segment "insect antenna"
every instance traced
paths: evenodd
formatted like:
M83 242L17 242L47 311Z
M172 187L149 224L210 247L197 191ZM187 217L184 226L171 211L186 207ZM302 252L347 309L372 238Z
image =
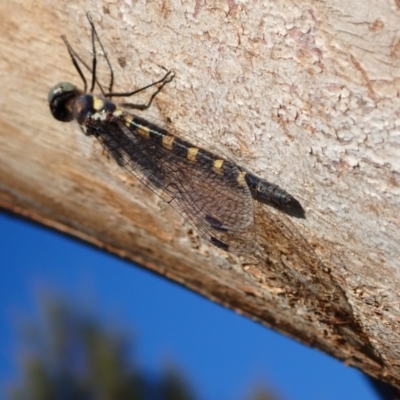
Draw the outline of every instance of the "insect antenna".
M109 68L110 74L110 82L108 88L108 93L112 93L113 86L114 82L114 74L112 66L104 47L98 35L93 21L89 12L87 12L87 18L91 26L92 30L92 49L93 53L92 66L92 81L91 92L93 91L96 81L98 84L96 77L97 56L95 43L96 38L103 52L103 54ZM106 95L103 89L101 88L103 95ZM112 96L107 96L110 97Z
M87 81L77 61L78 59L87 69L88 67L73 49L67 39L63 34L61 37L65 44L74 66L81 78L84 84L84 93L88 92L87 91Z
M87 89L88 85L79 63L85 67L92 75L91 83L89 93L93 93L96 83L104 97L110 98L115 97L130 97L153 86L160 84L156 91L152 94L148 102L144 104L122 103L121 106L134 109L144 110L150 107L154 99L167 83L171 82L175 75L174 72L163 67L162 68L167 72L162 78L143 87L129 92L113 92L114 78L114 72L106 51L96 29L92 18L89 12L86 15L91 27L92 61L92 65L90 66L82 59L72 47L65 36L61 36L67 48L73 64L81 78L84 84L84 93L87 93ZM108 88L108 93L106 93L97 76L97 58L96 41L98 42L102 51L110 72L110 80Z

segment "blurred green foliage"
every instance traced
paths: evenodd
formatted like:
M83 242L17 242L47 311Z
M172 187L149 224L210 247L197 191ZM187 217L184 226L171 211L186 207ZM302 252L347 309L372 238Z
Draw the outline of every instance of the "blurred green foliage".
M23 348L21 360L21 378L19 383L14 384L9 388L7 398L11 400L176 400L195 400L196 397L177 369L170 366L165 368L161 377L149 378L133 361L134 357L131 335L114 326L111 330L99 322L98 318L87 312L60 299L50 298L42 302L42 320L25 324L21 331L21 343ZM256 389L250 400L277 400L278 398L263 389Z

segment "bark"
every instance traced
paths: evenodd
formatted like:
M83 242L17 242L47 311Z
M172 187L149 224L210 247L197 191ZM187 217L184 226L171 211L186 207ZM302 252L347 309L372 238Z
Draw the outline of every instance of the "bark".
M247 2L223 1L105 2L1 2L0 7L0 79L2 86L0 101L0 207L79 238L150 269L259 322L329 354L373 376L400 388L399 285L399 237L400 69L399 1L371 1L366 4L337 0L319 2L293 1L270 2L253 0ZM301 201L306 210L307 220L296 220L263 205L255 205L259 251L240 258L205 243L175 211L105 156L97 142L83 135L76 123L63 124L51 118L46 97L50 87L61 80L81 84L59 35L65 34L79 54L90 61L90 37L85 12L90 11L114 66L118 91L142 86L162 76L161 66L175 69L176 79L159 94L151 111L159 120L171 120L173 126L220 148L245 167L288 190ZM100 64L100 81L107 81L107 68Z

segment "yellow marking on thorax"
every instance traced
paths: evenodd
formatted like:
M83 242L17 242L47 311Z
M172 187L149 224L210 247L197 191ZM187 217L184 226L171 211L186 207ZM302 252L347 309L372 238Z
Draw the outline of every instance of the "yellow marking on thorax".
M222 173L221 169L223 165L224 161L225 160L219 159L215 159L213 163L213 169L216 174Z
M125 116L125 125L129 128L131 125L134 117L132 115L128 114L126 115Z
M119 116L123 115L123 110L119 108L118 108L113 112L113 116L119 117Z
M237 179L237 181L240 187L241 186L245 186L246 182L245 181L245 177L247 173L248 172L242 171L238 174Z
M162 139L162 143L163 147L168 148L166 149L172 150L173 146L173 141L174 143L175 138L172 136L165 135Z
M94 96L93 97L93 109L97 111L101 111L104 107L104 101L100 97Z
M191 161L196 161L196 157L199 150L198 148L194 147L190 147L187 152L187 158Z
M150 139L150 128L143 126L138 126L137 129L138 133L143 137L147 139Z

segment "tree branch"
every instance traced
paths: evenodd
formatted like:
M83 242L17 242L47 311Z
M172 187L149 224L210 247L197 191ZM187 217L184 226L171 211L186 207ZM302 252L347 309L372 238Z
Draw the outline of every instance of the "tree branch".
M397 88L400 74L398 23L400 11L396 4L376 2L363 7L343 1L311 3L303 2L195 2L136 2L129 8L125 2L103 3L89 1L80 3L52 3L6 2L0 5L2 15L0 73L3 95L0 99L0 207L82 239L139 264L304 343L316 347L373 376L400 388L399 337L399 217L399 97ZM84 12L90 11L115 68L117 89L125 91L144 86L163 74L162 66L175 69L177 78L155 99L154 116L219 147L245 167L288 190L302 201L308 218L304 221L294 220L266 206L256 205L256 216L259 251L240 258L217 249L204 242L176 212L107 157L96 142L84 136L76 123L62 124L51 118L46 98L49 87L62 80L80 84L60 37L64 33L79 54L90 61L89 27ZM106 66L100 67L102 81L107 79Z

